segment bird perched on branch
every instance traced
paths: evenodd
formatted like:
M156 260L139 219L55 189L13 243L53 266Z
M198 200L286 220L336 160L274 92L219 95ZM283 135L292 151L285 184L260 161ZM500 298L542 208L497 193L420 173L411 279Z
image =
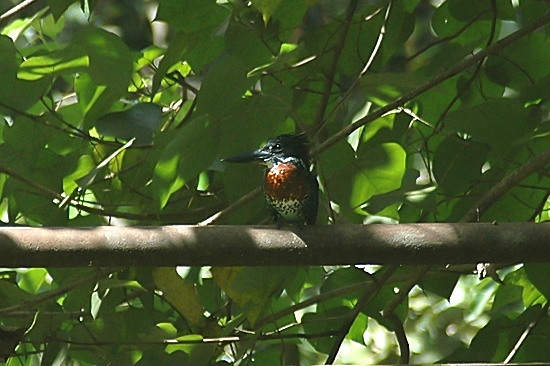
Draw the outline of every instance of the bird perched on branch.
M249 162L260 162L266 166L263 188L265 197L273 219L278 225L282 221L287 223L311 225L315 223L317 214L319 189L316 177L310 170L310 162L308 150L308 141L305 135L292 135L286 134L271 139L262 147L253 151L223 159L223 161L240 163Z

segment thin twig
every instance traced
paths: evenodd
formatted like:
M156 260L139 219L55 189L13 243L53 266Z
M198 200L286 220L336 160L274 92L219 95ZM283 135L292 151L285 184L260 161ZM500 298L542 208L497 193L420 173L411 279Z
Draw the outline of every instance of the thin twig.
M19 311L25 309L31 309L40 304L55 298L87 283L96 281L114 272L118 271L118 269L110 268L99 269L99 270L91 275L77 280L67 285L43 293L32 298L31 300L20 303L16 305L0 308L0 315L8 314L15 311Z
M0 15L0 20L3 20L8 18L14 15L18 12L22 10L37 0L25 0L20 3L14 6L10 9Z
M529 323L527 327L522 334L518 340L514 347L503 362L503 364L508 364L516 354L527 337L530 333L539 323L543 318L543 317L548 316L548 311L550 307L550 302L547 301L546 303L539 313L536 319Z
M359 76L355 81L351 89L354 87L358 80L366 74L373 62L382 44L382 42L386 33L386 29L388 21L390 16L393 3L393 0L389 0L384 17L383 23L380 29L378 37L372 52L367 62L363 68Z
M390 70L399 67L408 63L423 53L427 51L431 48L439 44L447 42L459 36L476 22L478 21L480 17L484 15L488 10L487 8L479 13L455 33L451 35L445 37L439 38L433 42L425 46L412 55L400 62L394 65Z
M57 338L50 338L49 341L75 345L95 347L105 345L124 345L128 346L149 345L157 345L162 346L180 344L221 344L219 345L248 341L252 339L263 340L290 339L309 339L322 338L335 335L335 331L326 331L315 333L288 333L284 334L278 333L262 334L256 335L256 334L240 336L231 336L212 338L189 337L191 339L175 339L153 340L141 339L135 340L103 341L99 340L85 341Z
M471 209L463 216L460 222L475 222L497 201L512 188L530 175L542 169L545 165L550 164L550 150L548 150L536 156L516 169L486 192L479 201L475 203Z
M32 121L64 133L72 137L77 137L86 141L108 146L114 146L119 147L123 145L123 143L105 140L92 136L85 132L71 125L60 117L56 111L51 109L45 102L44 105L53 116L63 124L69 126L67 129L52 123L47 120L44 114L39 115L35 115L22 111L16 109L0 101L0 106L9 110L14 113L25 117ZM131 147L134 149L149 149L153 146L150 144L141 144Z
M107 217L113 217L139 221L185 221L208 214L220 208L221 204L217 204L212 206L193 209L189 209L184 212L169 214L148 213L140 214L129 212L112 211L101 208L105 205L100 202L89 203L96 206L86 205L72 198L69 204L78 210L92 214ZM57 192L18 173L4 166L0 166L0 172L5 174L30 186L58 203L64 200L66 196L62 195ZM107 207L109 204L105 204Z
M261 187L258 187L243 196L235 202L230 205L226 208L220 211L206 219L202 221L197 224L199 226L207 226L212 224L221 218L234 211L238 209L254 199L260 194L262 190Z

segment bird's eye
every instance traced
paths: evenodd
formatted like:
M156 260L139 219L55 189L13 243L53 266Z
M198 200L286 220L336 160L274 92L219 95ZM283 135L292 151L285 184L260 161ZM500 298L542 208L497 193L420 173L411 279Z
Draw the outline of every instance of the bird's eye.
M280 144L276 144L275 147L275 149L280 149L281 147L281 145Z

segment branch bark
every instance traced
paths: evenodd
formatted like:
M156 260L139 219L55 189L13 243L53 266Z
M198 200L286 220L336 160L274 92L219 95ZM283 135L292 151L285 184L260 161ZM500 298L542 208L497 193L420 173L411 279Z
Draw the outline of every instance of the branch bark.
M18 227L0 228L0 267L48 267L149 265L154 266L199 265L216 265L220 266L357 264L375 263L380 264L460 264L484 262L550 262L550 224L516 223L496 224L484 223L458 223L452 224L347 225L292 227L280 230L270 226L253 227L249 226L214 226L208 227L188 226L64 228L34 228Z

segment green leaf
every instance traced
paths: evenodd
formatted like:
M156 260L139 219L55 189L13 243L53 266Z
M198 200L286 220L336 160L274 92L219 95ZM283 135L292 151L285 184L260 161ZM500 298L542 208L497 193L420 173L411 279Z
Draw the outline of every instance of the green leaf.
M365 345L364 335L367 330L368 324L368 317L363 313L359 313L353 322L346 337L346 338L355 342L361 344Z
M524 108L521 102L517 99L505 98L493 99L475 107L465 108L455 111L449 113L445 119L445 127L452 132L457 132L470 135L476 142L481 142L502 153L509 151L510 147L516 145L515 141L522 139L528 131L528 110Z
M492 24L490 20L491 13L489 1L483 0L484 1L473 0L459 1L453 0L444 2L441 6L438 7L432 19L432 26L436 34L441 38L445 37L454 36L453 40L463 44L472 42L479 43L488 38L491 30ZM463 27L474 19L477 16L477 21L470 24L466 30L460 33ZM497 21L497 32L500 25Z
M344 287L354 284L363 283L366 285L373 282L374 280L370 275L361 269L354 267L350 267L346 268L340 268L331 273L322 284L320 291L323 293L329 292ZM326 308L334 307L345 306L351 309L355 304L360 296L361 292L358 290L356 291L346 293L323 302L323 306Z
M548 76L548 70L547 66L550 61L550 41L541 34L535 32L523 38L521 42L515 42L498 53L500 57L488 58L487 73L490 79L503 86L519 91L529 87L538 80ZM516 66L521 64L521 69ZM507 62L502 61L503 57Z
M528 326L541 311L540 306L536 306L528 309L516 319L512 320L505 317L495 317L476 334L468 349L461 349L455 352L450 356L441 361L442 363L469 362L477 362L480 360L486 360L486 362L502 362L514 347L518 339ZM539 351L530 356L522 352L522 358L513 358L513 362L538 361L548 359L546 358L540 358ZM543 347L548 340L537 339L533 342L539 347ZM543 318L545 323L549 323L547 319ZM547 324L543 324L543 328L547 328ZM536 328L540 325L539 323Z
M121 88L102 85L96 85L88 74L83 73L77 76L75 82L75 90L79 100L79 104L85 117L85 127L88 128L92 127L92 122L109 111L114 102L118 101L122 94L123 94Z
M441 143L434 154L433 165L433 172L439 186L445 194L454 194L467 191L482 174L481 169L487 158L486 148L482 145L473 143L472 141L462 140L458 137L454 138L447 138Z
M263 168L254 164L231 164L227 163L224 171L223 180L229 202L236 202L243 196L261 185L263 174ZM247 205L246 209L238 210L235 214L230 216L224 224L256 224L264 218L268 218L268 212L264 196L260 195ZM222 156L229 156L227 153Z
M296 270L292 268L256 267L216 267L212 269L213 278L221 289L234 301L240 306L252 325L256 322L260 315L265 313L273 300L277 298L283 289L283 284L286 278L292 278L292 273Z
M524 265L525 272L530 282L545 296L546 300L550 299L550 284L548 280L550 273L550 267L546 264L542 264L530 263Z
M279 24L280 24L279 29L281 35L281 39L288 39L294 30L300 26L309 8L315 5L318 0L281 0L278 4L274 13L272 14L271 19Z
M24 80L36 80L48 76L52 79L60 75L67 74L71 74L83 71L88 67L89 59L84 49L76 45L72 45L66 48L44 55L31 57L24 61L20 66L18 77Z
M5 307L20 304L26 301L29 301L33 296L28 293L29 292L24 291L17 286L5 280L0 280L0 294L3 300L3 307Z
M236 104L240 102L246 90L253 85L254 80L246 77L246 67L234 56L223 55L212 67L205 76L201 86L200 92L197 98L197 113L202 114L208 113L214 119L222 119L226 117L228 113Z
M16 49L12 41L9 37L0 34L0 64L3 66L0 69L0 82L3 88L10 88L15 81L16 77L17 66L16 61Z
M87 174L83 177L75 181L83 189L87 189L89 185L93 183L99 172L104 168L114 159L120 154L124 152L127 148L131 146L134 140L131 140L116 150L110 155L104 159Z
M43 286L47 284L46 279L47 271L43 268L33 268L21 274L21 278L18 282L18 286L22 289L30 293L34 294L38 292L41 288Z
M133 280L125 280L113 278L103 279L98 282L97 287L97 291L103 292L109 289L117 288L121 288L144 291L145 290L141 284L137 281Z
M263 40L259 37L257 32L250 28L241 24L231 24L228 28L224 40L225 48L228 54L235 57L249 70L255 67L269 63L272 57L272 53Z
M0 85L3 85L0 89L0 104L11 108L5 108L0 105L0 111L6 115L12 115L14 110L24 111L35 103L46 91L49 85L48 80L43 80L29 81L17 79L16 75L17 71L16 54L16 49L11 39L0 34L0 65L3 65L0 69Z
M48 342L45 348L43 358L41 365L47 366L52 365L59 365L64 363L68 360L67 355L68 357L69 344L58 342ZM69 338L68 332L63 332L61 337L65 338Z
M280 96L262 95L254 95L251 97L239 99L226 116L221 127L222 133L227 136L237 131L242 131L241 135L242 139L225 139L220 142L220 156L229 156L241 152L256 148L270 138L285 133L294 133L294 126L287 128L287 117L289 113L288 106L280 98Z
M348 202L339 201L343 204L348 205L352 209L361 212L360 207L370 198L375 195L385 193L399 188L405 171L405 153L400 145L393 143L386 143L373 147L366 147L358 149L357 158L343 165L329 180L329 185L331 181L348 182L349 186L342 191L342 185L337 192L333 192L335 198L347 199Z
M265 24L267 24L271 16L274 14L282 0L252 0L251 2L254 7L263 14L262 15Z
M425 81L425 77L419 73L409 73L405 74L399 73L369 73L360 79L359 86L360 92L362 93L354 97L361 102L367 95L369 100L373 100L379 104L383 105L391 100L416 87L420 84Z
M349 308L345 307L329 308L328 310L321 309L314 313L306 313L302 318L301 323L306 333L313 334L324 333L332 331L335 332L341 328L343 323L349 315ZM309 340L309 343L319 352L327 354L331 351L334 341L333 337L321 337L319 338L314 338Z
M282 43L278 55L272 58L271 62L258 66L253 69L247 73L247 77L254 77L259 75L263 73L274 72L286 69L290 67L298 61L300 56L300 50L296 44L286 43Z
M106 136L110 136L127 141L134 138L136 144L149 144L153 142L153 135L161 121L161 107L152 103L138 103L127 110L120 112L115 112L107 114L99 118L96 123L96 128L99 133Z
M451 295L457 284L459 276L451 273L440 276L435 276L431 278L427 278L423 279L420 285L424 291L432 292L446 299L450 300Z
M166 146L154 170L153 183L153 191L156 203L158 208L163 208L167 203L171 195L178 190L189 180L198 176L199 173L210 166L217 154L217 147L219 143L219 126L211 120L210 116L205 115L191 119L182 129L181 127L174 139Z
M217 4L215 0L160 0L156 20L165 21L177 29L187 33L196 33L204 31L220 25L226 18L229 14L228 9L221 5Z
M162 293L165 300L169 302L191 325L196 325L203 320L203 314L204 310L198 297L196 289L193 283L186 279L180 277L174 268L162 267L158 267L153 270L153 277L155 284Z
M496 314L501 314L511 319L515 318L522 313L526 309L523 305L523 301L522 297L523 287L516 285L508 284L505 286L500 286L495 295L495 297L491 311L492 311L496 317Z
M78 2L78 0L47 0L47 3L53 15L56 22L60 19L60 17L64 14L68 7L74 3Z
M166 75L169 69L173 65L177 62L181 62L183 58L183 53L185 49L189 47L190 40L189 36L182 32L178 32L172 39L163 57L159 63L156 72L153 77L152 90L152 94L156 94L161 84L162 80Z
M119 37L114 34L98 28L91 28L77 34L70 43L85 49L89 59L89 73L95 83L99 85L105 85L121 91L126 91L131 79L133 58L128 47Z

